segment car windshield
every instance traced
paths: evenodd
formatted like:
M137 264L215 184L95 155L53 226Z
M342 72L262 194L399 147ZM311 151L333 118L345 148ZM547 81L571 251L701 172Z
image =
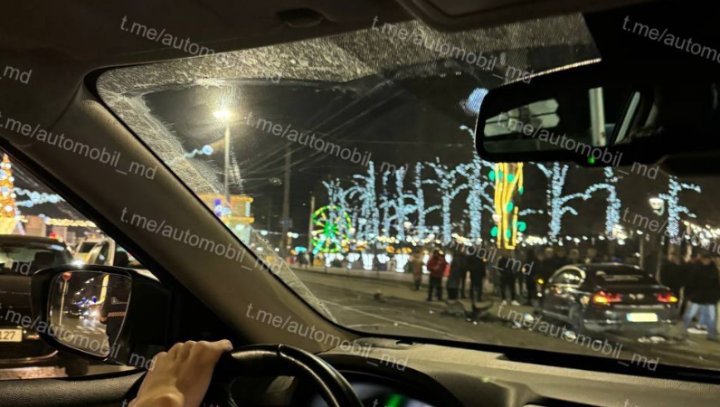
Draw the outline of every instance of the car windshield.
M562 163L489 163L474 151L474 124L487 91L509 82L532 83L533 74L599 60L600 56L581 15L569 15L471 31L441 34L415 21L391 24L376 19L369 28L340 35L221 54L203 48L193 58L105 71L98 79L98 92L106 103L246 246L271 264L274 272L324 315L342 325L365 333L445 339L615 358L653 370L660 364L720 369L719 345L712 339L717 321L703 310L682 323L681 313L690 298L709 304L720 299L712 288L714 256L700 258L701 248L712 254L720 224L715 208L718 197L709 180L678 179L652 166L595 169ZM637 293L565 292L546 283L557 270L571 263L613 263L638 266L663 284L648 284L641 303L632 303ZM581 275L568 273L562 281L579 281ZM607 271L608 278L636 277ZM596 344L612 343L612 352L608 353Z

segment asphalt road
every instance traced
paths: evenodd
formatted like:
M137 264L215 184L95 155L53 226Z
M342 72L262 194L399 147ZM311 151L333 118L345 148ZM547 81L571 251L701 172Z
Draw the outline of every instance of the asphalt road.
M361 277L352 277L341 274L304 270L296 270L299 277L329 308L339 323L359 331L417 337L429 337L555 351L613 358L621 367L635 365L653 370L657 364L681 365L720 370L720 344L707 341L702 335L691 335L688 339L652 342L661 338L591 334L583 340L558 321L543 320L533 315L531 307L506 305L501 305L499 299L488 296L480 305L486 308L483 313L471 319L464 311L469 310L469 302L450 305L439 301L427 302L425 288L415 292L409 282L399 276L394 276L389 280L366 274ZM14 370L0 369L0 379L64 376L63 370L56 368L27 368ZM102 373L118 370L116 366L92 365L89 374Z
M579 338L574 332L559 321L545 320L534 314L530 306L501 305L499 298L485 295L482 305L489 308L476 318L469 318L462 310L469 311L470 305L469 301L451 306L441 302L426 302L427 291L414 291L409 282L399 281L385 281L375 278L351 277L314 271L296 270L298 275L318 297L324 301L340 324L362 331L422 337L431 337L580 354L609 357L617 360L618 364L625 366L633 364L653 370L656 364L680 365L720 370L720 344L708 341L701 335L691 335L683 340L680 324L674 328L666 338L645 336L641 334L623 335L591 333Z

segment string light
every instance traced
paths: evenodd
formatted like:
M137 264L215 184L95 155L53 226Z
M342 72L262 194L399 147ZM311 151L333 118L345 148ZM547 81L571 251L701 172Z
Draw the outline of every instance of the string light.
M680 233L680 215L685 214L689 217L694 218L697 216L687 208L679 203L679 193L683 191L693 191L699 193L703 190L698 185L690 183L681 183L676 176L670 176L668 183L668 192L657 195L666 202L667 206L668 219L666 232L672 244L678 244L681 242Z

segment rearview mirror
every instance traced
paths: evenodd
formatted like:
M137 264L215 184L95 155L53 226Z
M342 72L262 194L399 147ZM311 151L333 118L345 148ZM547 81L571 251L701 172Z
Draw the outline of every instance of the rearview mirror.
M512 83L489 91L482 102L476 128L476 149L483 159L494 162L545 161L573 161L586 166L619 166L636 162L654 163L670 153L698 151L705 147L691 140L702 140L714 131L718 113L711 110L712 95L716 86L712 79L698 75L692 83L671 80L664 70L651 66L631 66L613 67L598 62L541 74L532 78L530 83Z
M157 281L135 270L96 265L87 265L82 267L62 266L41 270L34 274L32 280L32 314L33 327L46 342L57 349L82 355L90 358L107 362L146 367L154 354L166 347L171 293Z

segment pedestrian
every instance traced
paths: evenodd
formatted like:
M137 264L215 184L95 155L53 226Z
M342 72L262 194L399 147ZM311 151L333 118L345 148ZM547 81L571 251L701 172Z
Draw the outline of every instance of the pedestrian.
M684 267L681 264L678 254L673 251L667 254L667 258L663 263L661 267L659 280L664 285L671 289L676 296L680 296L680 290L683 285L682 279Z
M483 258L476 254L477 255L468 256L466 260L466 267L470 274L470 294L469 296L472 301L482 301L483 285L486 275L486 260L488 259Z
M718 342L717 321L717 304L720 299L720 276L717 268L711 256L708 253L704 252L699 255L699 262L691 270L690 280L685 287L685 294L688 301L688 305L683 318L684 327L686 331L689 329L693 319L696 315L699 316L698 324L706 326L708 335L707 340Z
M421 251L415 251L412 256L408 263L409 270L413 275L413 279L415 291L419 290L422 282L423 262L423 257Z
M600 263L602 262L602 257L601 259L598 255L597 249L593 247L587 248L587 252L585 260L585 264L589 264Z
M534 251L530 250L528 254L525 265L521 268L526 287L527 296L526 305L532 306L534 301L537 297L537 283L538 271L536 266L536 262L539 262L540 257L536 256Z
M388 261L387 266L387 271L395 272L397 268L397 262L395 258L395 256L391 256Z
M574 249L571 249L567 258L568 265L569 264L577 264L581 263L580 256L580 251L576 248L572 248Z
M435 249L431 257L428 261L426 266L430 274L429 281L429 285L427 301L432 301L433 290L435 291L438 300L442 300L442 280L447 263L443 255L439 250Z
M569 264L570 264L570 260L567 256L567 254L566 250L562 247L558 247L554 254L555 268L556 270Z
M502 301L502 305L507 303L508 296L511 301L511 305L520 305L516 300L515 283L516 285L516 271L512 268L515 262L511 255L507 254L500 257L498 264L500 276L500 288ZM509 296L505 294L509 291Z
M450 300L458 300L459 288L462 290L461 286L465 285L461 283L461 279L465 278L466 274L466 256L464 253L462 247L454 253L450 267L450 271L446 286L448 298Z

